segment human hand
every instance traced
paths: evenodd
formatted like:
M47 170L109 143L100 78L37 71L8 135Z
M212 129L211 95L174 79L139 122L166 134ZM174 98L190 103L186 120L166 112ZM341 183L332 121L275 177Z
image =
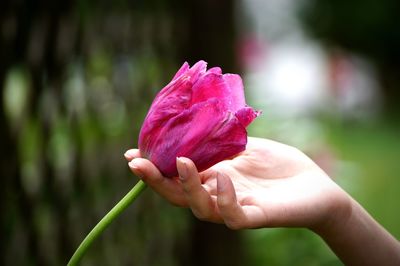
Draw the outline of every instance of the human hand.
M295 148L269 140L249 137L246 150L230 160L224 160L199 174L193 162L187 158L177 158L177 166L180 177L172 178L165 178L149 160L140 157L140 151L136 149L128 150L125 154L132 172L139 176L154 190L174 205L191 208L195 216L202 220L219 223L224 223L232 229L265 227L306 227L314 230L328 223L333 219L347 214L350 200L349 196L326 175L316 164L303 153Z

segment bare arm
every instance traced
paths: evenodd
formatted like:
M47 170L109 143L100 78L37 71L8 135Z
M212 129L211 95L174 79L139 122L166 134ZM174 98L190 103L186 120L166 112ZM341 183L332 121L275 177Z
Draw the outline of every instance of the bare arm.
M351 198L349 210L343 216L331 217L331 220L317 228L313 228L313 231L320 235L340 259L347 265L400 265L400 243L367 213L363 207Z

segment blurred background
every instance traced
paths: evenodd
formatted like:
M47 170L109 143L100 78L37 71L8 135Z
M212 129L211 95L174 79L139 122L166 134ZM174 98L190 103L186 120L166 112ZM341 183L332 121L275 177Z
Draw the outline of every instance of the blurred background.
M5 0L0 3L0 140L1 144L0 193L0 265L64 265L84 237L99 220L138 180L129 171L122 154L129 148L136 147L139 130L153 97L171 78L185 60L192 64L201 59L213 66L221 66L224 72L239 73L243 76L248 104L264 112L249 128L250 135L274 139L299 147L311 157L398 239L400 235L400 217L398 205L400 201L400 117L400 31L398 27L399 0L249 0L191 1L163 0L109 1L69 0L63 1ZM231 231L222 226L196 221L188 210L173 207L148 189L91 247L82 261L84 265L342 265L321 239L304 229L268 229Z

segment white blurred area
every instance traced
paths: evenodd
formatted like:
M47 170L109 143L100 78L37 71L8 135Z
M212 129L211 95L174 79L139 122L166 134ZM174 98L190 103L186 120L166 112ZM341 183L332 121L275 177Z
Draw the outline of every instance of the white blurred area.
M365 60L355 55L337 48L326 48L306 36L296 15L296 11L300 4L307 1L291 0L242 0L239 5L249 21L246 29L238 20L238 26L242 28L242 36L239 46L239 51L241 60L246 69L245 81L246 87L254 97L255 103L267 112L275 115L289 118L315 114L317 112L327 112L345 119L368 119L374 116L379 112L381 104L378 85L373 67Z
M297 10L301 4L306 4L307 0L241 0L237 3L241 13L246 15L246 19L239 18L237 23L242 32L238 47L238 51L242 66L245 66L244 80L246 92L252 105L263 111L263 115L258 118L251 134L278 140L298 147L313 157L318 164L330 174L343 176L343 168L348 173L353 170L351 163L341 162L327 143L327 128L321 122L321 117L341 121L361 122L372 119L380 113L381 98L374 68L367 60L335 47L327 48L307 36L300 22L296 16Z

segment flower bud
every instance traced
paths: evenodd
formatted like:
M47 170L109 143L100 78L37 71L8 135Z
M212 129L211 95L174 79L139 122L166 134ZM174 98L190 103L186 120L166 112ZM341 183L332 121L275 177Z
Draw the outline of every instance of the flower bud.
M200 61L191 67L185 62L173 78L171 82L167 85L157 94L143 123L139 136L139 146L142 156L153 162L164 176L169 177L177 176L176 157L189 157L194 163L200 172L221 161L232 157L245 149L247 142L247 136L246 127L260 114L252 108L246 105L241 76L234 74L223 74L219 66L206 70L207 62Z

